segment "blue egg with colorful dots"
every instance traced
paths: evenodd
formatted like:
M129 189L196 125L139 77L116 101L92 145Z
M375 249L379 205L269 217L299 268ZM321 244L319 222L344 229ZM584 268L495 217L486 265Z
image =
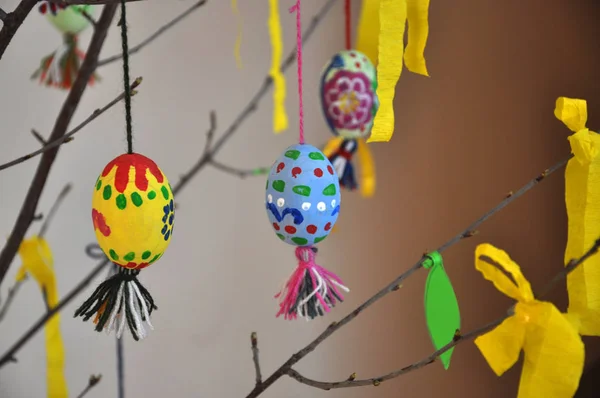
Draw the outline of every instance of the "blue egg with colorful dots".
M332 165L323 152L311 145L305 144L297 144L289 147L274 163L268 176L266 191L266 207L268 219L279 238L289 244L299 246L310 246L323 240L328 236L336 222L339 214L341 197L338 177Z

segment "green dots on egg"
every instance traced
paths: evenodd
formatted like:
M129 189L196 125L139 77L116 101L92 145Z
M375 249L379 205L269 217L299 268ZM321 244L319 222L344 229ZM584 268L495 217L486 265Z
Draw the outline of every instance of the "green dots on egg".
M295 243L299 245L304 245L308 243L308 240L304 238L298 237L294 237L290 239Z
M302 185L297 185L292 188L293 192L302 196L306 196L306 197L310 196L311 190L312 189L308 186Z
M314 240L314 242L315 244L320 242L324 240L327 236L324 236L320 237L316 237Z
M288 158L290 158L294 160L297 160L300 155L300 151L298 150L290 150L286 151L284 156Z
M322 153L318 152L310 152L308 155L309 158L313 160L325 160L325 158Z
M285 236L283 234L279 233L275 234L283 241L285 240Z
M148 192L147 196L149 200L152 200L156 198L156 192L153 190L152 190Z
M133 252L129 252L123 257L125 261L133 261L135 258L135 253Z
M141 196L137 192L133 192L131 195L131 200L133 204L137 207L139 207L142 205L143 201Z
M104 188L103 193L103 198L104 200L108 200L111 198L112 194L112 189L110 185L106 185Z
M333 184L329 184L323 191L323 195L328 196L333 196L335 195L337 191L335 185Z
M154 263L156 261L160 258L162 254L159 254L155 255L149 263L150 264Z
M109 252L110 257L115 261L118 261L119 259L119 257L116 252L112 249L110 249Z
M169 200L170 197L169 192L166 186L163 185L161 188L161 193L165 200Z
M147 251L143 252L141 257L143 260L147 260L151 255L151 252L150 251Z
M96 185L96 189L97 191L100 190L100 189L102 185L102 181L98 178Z
M274 180L272 184L273 189L279 192L283 192L285 188L285 182L282 180Z
M116 197L115 202L118 209L123 210L126 208L127 204L127 200L124 194L120 194Z

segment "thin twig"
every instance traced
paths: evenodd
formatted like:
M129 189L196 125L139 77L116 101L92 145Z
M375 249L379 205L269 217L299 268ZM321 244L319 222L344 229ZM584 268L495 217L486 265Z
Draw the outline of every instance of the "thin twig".
M101 381L102 375L91 375L89 379L88 385L85 388L77 397L78 398L82 398L87 395L88 392Z
M94 33L77 77L60 111L49 139L51 142L63 138L94 70L107 33L115 14L117 5L107 5L103 9L97 28ZM35 215L38 202L59 149L58 146L45 152L42 156L27 194L20 211L15 224L6 244L0 253L0 286Z
M15 353L25 345L44 325L53 315L61 310L83 291L91 282L110 262L106 257L97 266L64 297L58 304L45 314L33 325L28 330L7 352L0 357L0 367L11 361ZM173 188L173 193L176 194L185 188L187 184L203 167L207 165L209 160L232 136L243 122L257 107L259 102L266 93L272 84L272 80L267 78L260 89L254 96L248 104L212 148L209 155L202 156L199 160L181 179ZM325 15L329 12L336 0L328 0L313 19L303 35L303 42L306 42L312 34ZM281 67L282 72L291 66L296 57L296 50L294 49L283 63Z
M39 238L43 238L51 221L58 208L64 199L68 194L72 188L72 184L68 182L63 188L56 199L46 217L42 225L38 234Z
M499 325L512 314L513 306L508 309L505 315L479 328L473 330L465 334L456 336L452 341L427 357L410 365L381 376L373 378L358 380L347 380L339 382L322 382L306 378L294 369L290 369L287 374L299 382L313 387L325 390L372 385L376 386L385 381L398 377L415 370L419 369L432 363L444 353L455 346L464 341L470 340L486 333ZM578 259L572 259L563 270L556 275L542 290L542 293L536 298L542 298L547 295L558 282L564 280L570 272L571 272L593 255L597 254L600 247L600 238L594 244L583 256Z
M127 54L131 55L138 52L156 39L161 35L177 24L205 4L207 0L198 1L182 13L166 24L160 28L154 33L137 45L130 48ZM97 67L100 67L122 59L122 54L116 54L105 59L99 60Z
M251 176L260 176L265 175L269 173L270 169L266 167L262 167L253 169L240 169L229 166L221 163L214 160L211 160L210 164L217 169L226 173L231 174L242 179Z
M31 132L34 137L42 146L46 146L48 144L41 134L34 129L32 129Z
M255 368L255 379L256 385L260 385L262 381L262 378L259 357L259 350L258 348L257 333L252 331L251 336L251 346L254 366Z
M10 288L9 289L7 295L6 300L4 304L0 310L0 322L3 320L18 291L22 284L26 279L24 279L20 281L16 281L14 285Z
M0 171L24 162L30 159L60 146L72 140L72 136L80 131L90 123L122 100L125 95L125 91L102 108L94 110L92 114L72 130L60 137L55 139L48 143L43 147L35 151L6 163L0 165ZM139 77L131 84L131 94L134 95L138 92L135 90L141 83L143 78Z
M81 15L82 13L83 17L87 19L94 28L94 30L97 26L97 22L89 13L84 10L81 10Z
M7 15L7 14L1 7L0 10L0 21L4 21L6 19Z
M350 322L354 319L367 308L391 292L396 291L398 286L415 272L421 268L425 257L422 257L418 262L395 279L389 284L359 306L338 322L333 323L315 339L302 349L293 355L262 383L254 388L247 396L247 398L256 398L282 376L287 374L292 367L294 365L311 352L319 345L338 330ZM493 215L504 208L518 198L534 187L548 176L564 166L573 155L563 160L541 173L516 192L506 197L496 206L482 216L464 230L452 238L436 250L441 253L453 245L466 238L473 236L478 227Z
M207 131L204 150L203 151L202 156L207 156L210 152L211 146L214 139L214 135L216 131L217 125L217 123L216 114L214 110L210 112L209 117L209 130Z
M2 28L0 31L0 61L3 55L15 34L31 11L35 7L39 0L21 0L13 12L9 13L4 13L3 24Z

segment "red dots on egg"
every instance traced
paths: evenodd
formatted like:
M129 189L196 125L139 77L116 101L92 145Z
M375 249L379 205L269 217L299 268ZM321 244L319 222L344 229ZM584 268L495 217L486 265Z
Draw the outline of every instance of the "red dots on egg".
M333 170L332 166L328 165L327 168L328 172L332 175L334 174L334 170Z
M273 228L278 231L280 230L280 226L276 223L273 223Z
M291 226L287 226L284 228L285 230L288 234L295 234L296 232L297 231L295 227Z
M318 168L314 169L314 175L319 178L323 176L323 173L322 169Z
M310 234L315 234L317 230L317 227L314 225L309 225L308 227L307 225L306 231Z
M358 62L355 63L356 68L360 68L361 64Z
M329 222L325 225L324 229L327 231L329 231L331 228L331 223Z
M299 167L294 167L292 170L292 177L295 178L300 174L302 173L302 169Z
M356 54L353 52L351 52L350 55L352 57L356 57Z
M279 173L285 168L285 164L282 162L280 163L279 163L277 167L276 172Z

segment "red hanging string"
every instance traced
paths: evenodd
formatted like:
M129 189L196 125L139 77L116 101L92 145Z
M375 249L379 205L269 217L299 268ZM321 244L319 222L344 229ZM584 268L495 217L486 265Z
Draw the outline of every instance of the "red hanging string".
M303 97L302 64L302 38L301 21L300 4L300 0L296 0L296 4L289 9L290 13L296 12L297 44L297 65L298 83L299 105L299 143L304 144L304 123L303 116L304 118L303 107Z
M351 4L350 0L345 0L345 33L346 45L346 49L349 50L351 49Z

